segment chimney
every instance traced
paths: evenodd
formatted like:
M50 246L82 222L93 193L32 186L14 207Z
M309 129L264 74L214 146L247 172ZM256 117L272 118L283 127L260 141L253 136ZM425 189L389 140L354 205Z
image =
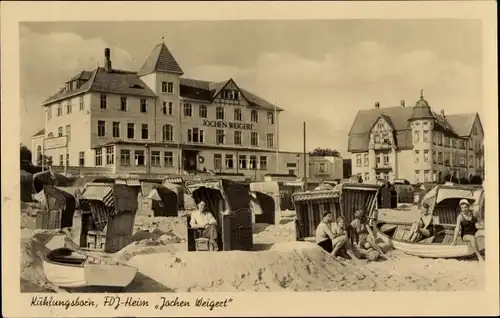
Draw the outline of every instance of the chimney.
M445 114L444 109L441 109L441 114L444 118Z
M400 103L401 107L404 108L405 106L405 100L401 100Z
M110 56L110 50L111 49L107 48L105 50L105 71L107 72L111 72L112 68Z
M377 102L375 102L375 108L379 109L380 108L380 104L377 100Z

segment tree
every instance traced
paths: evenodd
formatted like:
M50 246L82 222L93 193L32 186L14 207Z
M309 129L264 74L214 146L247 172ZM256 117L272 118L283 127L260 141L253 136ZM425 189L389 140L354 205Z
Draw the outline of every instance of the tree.
M322 156L320 157L327 156L340 157L340 152L334 149L324 148L324 149L319 147L308 153L311 156Z
M24 145L21 142L20 147L20 158L21 164L24 162L31 162L32 158L32 154L28 147Z

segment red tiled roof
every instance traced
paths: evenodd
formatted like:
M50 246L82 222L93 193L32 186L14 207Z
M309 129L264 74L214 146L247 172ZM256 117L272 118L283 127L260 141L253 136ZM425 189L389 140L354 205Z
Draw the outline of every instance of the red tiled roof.
M179 65L169 50L164 43L163 43L156 46L150 54L142 66L138 74L140 76L156 72L166 72L178 74L183 75L184 73Z

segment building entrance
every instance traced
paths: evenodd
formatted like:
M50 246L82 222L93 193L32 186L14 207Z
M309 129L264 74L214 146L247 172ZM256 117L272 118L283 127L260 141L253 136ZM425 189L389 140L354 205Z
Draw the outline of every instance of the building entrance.
M199 152L195 150L182 150L183 166L183 170L187 172L196 172L198 169L197 160L197 156Z

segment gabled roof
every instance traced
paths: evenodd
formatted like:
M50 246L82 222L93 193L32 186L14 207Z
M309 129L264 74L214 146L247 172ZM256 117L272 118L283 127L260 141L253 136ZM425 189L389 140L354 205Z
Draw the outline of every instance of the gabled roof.
M384 114L381 114L380 117L381 118L387 122L390 127L394 130L395 129L391 119L390 117Z
M142 76L148 74L156 72L162 72L173 73L183 75L184 73L179 65L169 50L164 43L159 44L153 49L137 74L138 76Z
M104 68L100 67L91 72L86 72L92 74L89 79L82 86L75 90L70 91L62 89L47 99L41 106L45 106L63 99L85 93L90 92L112 93L116 94L131 95L149 97L154 97L156 96L150 88L133 72L113 69L111 72L107 72ZM78 73L80 75L86 71Z
M40 130L33 135L31 136L34 137L41 136L45 134L45 129L42 129Z
M83 80L85 81L90 79L93 73L92 71L81 71L69 80L70 82L76 80Z
M208 103L211 103L215 97L232 79L220 82L213 82L184 78L180 78L180 91L181 97L200 101ZM276 111L283 111L283 109L248 91L240 87L238 87L242 95L248 102L251 106L268 110L274 110L276 106Z
M466 114L461 114L447 115L446 120L453 128L453 129L459 136L464 137L470 137L474 123L477 117L479 117L477 113L468 113Z

